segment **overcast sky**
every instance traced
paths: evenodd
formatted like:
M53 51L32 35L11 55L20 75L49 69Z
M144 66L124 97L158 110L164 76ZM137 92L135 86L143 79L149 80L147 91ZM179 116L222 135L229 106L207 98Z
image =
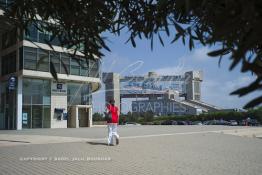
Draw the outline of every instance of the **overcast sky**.
M124 34L119 37L114 37L110 36L108 44L112 52L104 52L105 56L103 59L102 68L103 72L116 72L121 74L121 76L133 74L134 75L145 75L150 71L154 71L161 75L173 75L182 74L187 71L196 70L203 70L202 94L202 101L215 105L222 108L241 108L249 101L256 96L258 96L258 92L252 94L244 97L230 96L229 94L234 90L248 84L256 78L249 73L244 74L240 72L240 65L232 71L228 70L231 61L226 57L223 58L220 67L218 65L218 58L210 57L206 56L208 52L215 48L204 47L197 43L195 47L192 51L189 51L188 46L183 46L181 39L174 44L170 44L171 38L164 38L165 42L165 46L163 47L156 38L154 44L154 48L152 52L150 46L150 41L144 40L136 40L137 45L134 49L131 43L124 44L128 38L128 34ZM94 111L102 111L104 104L104 86L102 89L94 94L93 97ZM126 107L125 111L129 110L129 107Z

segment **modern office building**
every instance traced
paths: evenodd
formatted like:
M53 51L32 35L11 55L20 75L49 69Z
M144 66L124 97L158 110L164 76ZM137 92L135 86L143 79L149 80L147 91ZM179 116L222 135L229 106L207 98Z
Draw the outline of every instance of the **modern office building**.
M86 127L92 125L92 92L97 91L100 87L101 83L100 72L100 60L86 60L81 53L77 53L73 58L68 50L59 46L58 38L52 41L53 50L44 41L50 39L50 34L41 32L33 25L29 26L29 34L26 35L24 32L14 28L7 27L2 19L0 21L0 129L11 129L40 128L56 128L79 127ZM51 61L57 73L58 81L55 81L50 71L51 67Z
M158 75L154 72L149 72L148 75L142 76L126 76L122 77L115 73L103 73L103 82L105 83L106 91L105 97L107 102L111 98L116 99L116 103L121 105L122 98L129 98L133 99L132 104L132 112L145 112L150 111L158 115L167 115L171 114L182 115L197 115L203 112L207 112L220 110L221 109L213 105L208 104L201 101L201 83L203 80L203 71L190 71L180 75Z

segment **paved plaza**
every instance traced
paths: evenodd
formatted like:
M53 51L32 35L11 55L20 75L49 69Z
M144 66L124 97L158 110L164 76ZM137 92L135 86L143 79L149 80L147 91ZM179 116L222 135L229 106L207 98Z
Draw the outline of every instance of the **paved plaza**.
M218 126L119 126L119 133L121 138L119 146L107 146L105 137L108 129L105 127L81 128L77 129L36 129L16 131L0 131L0 174L6 175L11 174L75 174L139 174L202 175L262 175L262 127L240 127Z

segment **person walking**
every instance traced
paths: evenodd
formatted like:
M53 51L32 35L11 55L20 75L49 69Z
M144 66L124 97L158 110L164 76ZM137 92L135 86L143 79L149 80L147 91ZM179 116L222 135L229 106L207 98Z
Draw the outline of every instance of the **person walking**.
M113 146L113 139L115 136L116 140L116 145L120 144L119 143L119 136L117 132L117 127L119 119L119 110L117 106L115 106L115 102L114 100L110 100L108 105L106 107L107 112L106 112L108 117L107 121L108 131L108 144L109 146Z

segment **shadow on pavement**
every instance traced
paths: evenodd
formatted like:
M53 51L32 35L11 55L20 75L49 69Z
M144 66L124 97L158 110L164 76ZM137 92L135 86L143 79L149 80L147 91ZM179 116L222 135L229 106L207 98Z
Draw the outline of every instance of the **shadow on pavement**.
M31 142L24 141L10 140L0 140L0 141L13 142L25 143L29 143Z
M101 145L108 146L108 144L107 143L97 142L85 142L91 145Z

